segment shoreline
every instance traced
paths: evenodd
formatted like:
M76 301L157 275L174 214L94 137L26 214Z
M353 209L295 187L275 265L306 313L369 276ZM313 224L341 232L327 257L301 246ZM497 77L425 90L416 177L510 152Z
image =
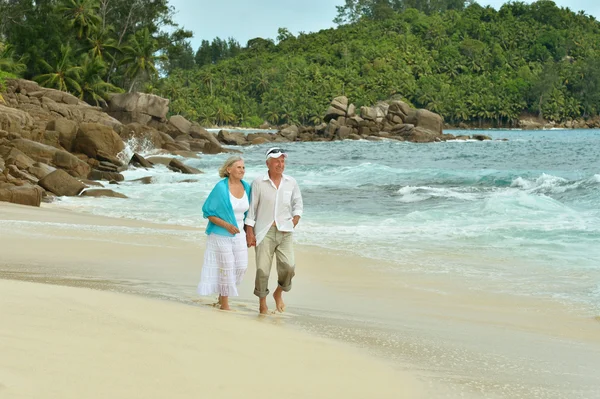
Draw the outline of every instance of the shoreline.
M459 282L445 277L419 276L404 274L392 279L371 266L375 262L382 268L383 262L307 246L297 245L298 264L303 266L295 281L295 289L286 297L289 313L267 317L268 322L351 345L407 372L418 370L416 377L440 394L458 389L456 396L479 398L477 389L493 390L498 378L509 381L513 397L553 385L562 367L567 367L572 375L564 376L570 389L577 386L590 390L597 384L600 394L600 380L579 369L578 362L600 367L600 323L592 318L574 314L558 304L536 299L471 291ZM204 232L197 228L169 225L159 225L127 219L113 219L47 206L40 209L1 204L0 211L4 222L20 232L10 236L3 228L0 237L7 248L0 278L34 281L50 284L84 287L139 295L187 304L190 309L207 309L214 301L210 298L197 298L195 288L200 272ZM233 301L236 317L250 322L257 318L257 302L252 293L253 257L251 253L248 273L241 288L241 296ZM553 379L542 373L528 376L527 388L517 389L517 379L523 378L509 369L519 370L527 366L520 359L524 356L552 366ZM498 358L510 366L495 377L490 377L499 366ZM468 389L454 382L451 374L470 381ZM46 256L51 250L62 252L53 257ZM17 248L25 243L28 249L27 254ZM439 353L432 360L431 353Z

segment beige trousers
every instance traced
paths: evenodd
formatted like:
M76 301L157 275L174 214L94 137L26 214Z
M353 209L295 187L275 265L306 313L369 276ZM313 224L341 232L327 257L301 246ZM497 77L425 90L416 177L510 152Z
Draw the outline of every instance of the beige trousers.
M292 236L294 234L290 232L281 232L274 226L272 226L265 237L256 248L255 252L256 258L256 274L254 294L262 299L269 294L268 283L274 254L276 257L277 270L278 278L278 284L284 292L288 292L292 286L292 279L295 274L295 265Z

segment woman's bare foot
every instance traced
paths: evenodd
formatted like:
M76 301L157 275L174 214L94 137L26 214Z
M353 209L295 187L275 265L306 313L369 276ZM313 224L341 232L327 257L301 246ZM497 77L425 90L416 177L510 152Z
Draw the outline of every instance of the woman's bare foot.
M282 313L285 311L285 304L283 301L282 296L283 290L278 286L276 290L274 291L273 296L273 297L275 301L277 310Z
M222 310L230 310L230 309L227 296L221 296L220 294L219 298L220 308Z
M259 310L260 314L265 315L269 314L268 305L267 307L266 297L264 298L259 298Z

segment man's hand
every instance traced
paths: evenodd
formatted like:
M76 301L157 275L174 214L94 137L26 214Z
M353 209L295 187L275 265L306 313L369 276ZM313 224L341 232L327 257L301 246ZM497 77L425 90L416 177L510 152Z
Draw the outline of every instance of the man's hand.
M246 227L246 235L247 247L249 248L253 246L256 246L256 238L255 236L253 227L247 226Z
M293 222L294 228L296 227L300 219L300 217L301 216L297 215L293 217Z

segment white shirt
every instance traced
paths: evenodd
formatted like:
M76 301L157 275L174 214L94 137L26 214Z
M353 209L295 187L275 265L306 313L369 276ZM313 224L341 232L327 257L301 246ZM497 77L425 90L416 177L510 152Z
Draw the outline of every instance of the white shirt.
M257 178L253 181L251 194L250 205L245 224L254 228L257 246L263 240L274 221L279 231L294 232L294 225L292 220L294 216L302 216L303 208L303 203L300 190L295 179L284 174L283 175L278 189L267 173L263 176Z
M234 195L230 193L230 199L236 220L238 229L239 229L241 234L245 235L244 226L244 216L245 212L249 210L249 204L248 197L245 191L244 192L243 197L238 199Z

